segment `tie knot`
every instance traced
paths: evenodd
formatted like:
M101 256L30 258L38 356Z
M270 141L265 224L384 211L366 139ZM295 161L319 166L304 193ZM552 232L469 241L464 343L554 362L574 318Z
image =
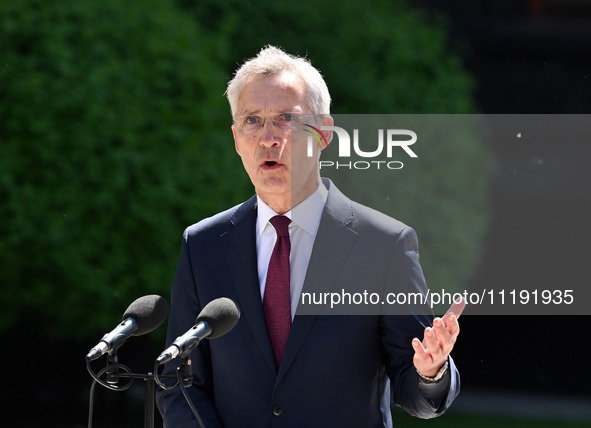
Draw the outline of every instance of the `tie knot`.
M291 221L288 217L282 215L278 215L271 218L270 222L275 229L278 237L289 237L288 227Z

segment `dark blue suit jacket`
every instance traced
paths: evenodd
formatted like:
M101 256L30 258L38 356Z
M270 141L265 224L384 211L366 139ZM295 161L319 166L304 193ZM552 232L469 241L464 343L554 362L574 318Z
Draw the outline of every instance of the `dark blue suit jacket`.
M206 427L247 428L287 427L294 428L392 427L390 405L392 401L414 415L425 419L444 413L459 391L459 375L450 357L449 389L434 403L421 395L412 359L414 352L410 344L413 337L422 338L425 326L430 325L432 316L420 311L404 316L368 315L300 315L299 308L294 319L281 365L276 368L263 314L258 276L255 237L256 201L255 196L245 203L189 227L185 232L182 250L172 291L172 306L168 328L167 345L192 327L201 308L217 297L230 297L241 307L241 317L236 327L225 336L201 343L192 353L193 386L188 389ZM316 283L334 290L361 285L366 288L388 283L393 289L426 293L426 286L418 258L417 236L412 229L393 219L349 200L331 182L326 181L329 193L314 246L303 290L317 290ZM177 428L198 426L178 387L171 391L157 391L157 403L167 427ZM166 365L165 374L174 373L178 360Z

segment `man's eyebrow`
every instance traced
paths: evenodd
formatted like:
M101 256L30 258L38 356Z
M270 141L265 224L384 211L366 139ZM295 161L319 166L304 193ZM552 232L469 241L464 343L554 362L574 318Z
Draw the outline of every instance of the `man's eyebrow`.
M297 114L301 115L304 114L299 107L300 106L292 107L277 110L274 114L276 115L279 114L283 114L288 113L293 114ZM261 111L261 109L257 109L253 110L244 110L239 114L237 114L237 117L250 116L255 115L259 115Z
M260 109L256 109L258 110L253 110L251 111L245 110L241 112L237 115L238 117L243 116L257 115L260 111Z

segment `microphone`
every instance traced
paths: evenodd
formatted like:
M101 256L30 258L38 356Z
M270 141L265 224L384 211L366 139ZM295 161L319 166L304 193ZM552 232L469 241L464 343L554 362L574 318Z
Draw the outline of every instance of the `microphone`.
M109 333L105 334L99 343L90 350L86 357L90 361L97 359L107 352L111 352L117 349L131 336L139 336L150 332L154 330L163 323L167 316L169 308L168 304L165 299L157 295L148 295L136 299L127 309L123 315L123 321L114 329Z
M240 311L235 302L229 298L223 297L209 302L202 310L198 316L194 326L183 335L177 338L172 345L163 352L156 360L156 364L163 364L170 361L180 355L184 359L204 338L213 339L224 335L234 328L240 317Z

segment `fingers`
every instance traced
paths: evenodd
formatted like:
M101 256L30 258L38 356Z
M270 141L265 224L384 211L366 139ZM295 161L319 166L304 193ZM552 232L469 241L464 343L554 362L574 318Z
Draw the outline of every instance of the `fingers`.
M458 318L455 314L446 314L441 320L441 322L444 327L454 339L454 343L458 335L459 335L460 329ZM437 322L437 317L434 321L434 326Z
M450 333L455 338L459 333L459 325L458 320L466 305L466 301L462 299L459 299L452 304L446 313L442 318L443 322L447 326Z
M434 322L434 327L429 329L429 327L425 329L425 335L424 340L428 350L435 359L441 351L439 341L439 333L437 333L437 328L435 325L442 327Z
M434 318L432 327L425 328L422 342L416 338L412 340L412 346L415 352L413 360L415 367L423 374L429 376L433 373L436 373L448 357L452 350L459 333L459 323L456 315L452 313L448 313L443 318Z
M421 360L427 360L431 361L438 358L442 351L441 347L439 345L439 340L437 335L435 331L432 327L426 327L424 333L424 337L422 341L417 338L413 338L412 345L417 357Z
M435 318L433 322L435 331L438 339L438 345L447 356L450 353L454 345L459 334L459 324L455 315L448 315L446 320Z
M425 376L434 376L447 357L447 356L442 355L442 350L438 345L438 340L435 332L433 328L427 327L424 334L424 338L422 342L417 338L412 339L412 346L415 352L413 359L413 363L416 369Z
M426 360L431 358L423 344L418 338L414 338L412 341L412 346L415 352L415 356L420 360Z
M451 314L455 314L458 319L466 306L466 301L462 298L461 298L457 300L453 302L453 303L448 310L445 315Z
M460 330L458 321L456 316L452 314L447 314L444 319L438 318L433 319L433 327L427 327L424 331L424 338L422 344L418 339L413 340L413 348L421 357L423 353L417 351L417 347L415 347L415 340L421 345L420 348L425 354L430 356L434 359L439 359L443 355L445 359L452 350Z

